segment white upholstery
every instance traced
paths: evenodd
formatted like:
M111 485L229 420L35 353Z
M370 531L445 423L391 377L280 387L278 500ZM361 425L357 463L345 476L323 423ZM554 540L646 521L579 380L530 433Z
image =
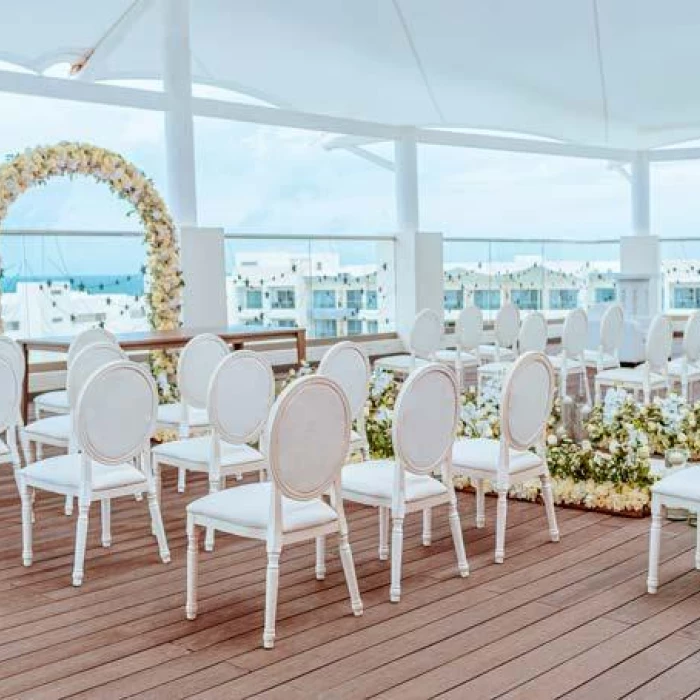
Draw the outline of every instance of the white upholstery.
M346 465L342 473L342 486L344 495L356 494L362 496L377 497L390 500L393 492L395 468L395 461L389 460L374 460ZM406 500L408 502L439 495L447 492L446 488L441 482L429 475L417 475L406 471L405 478Z
M68 442L70 438L71 428L71 419L69 415L65 414L44 418L29 424L24 428L24 432L29 439L33 440L36 438L46 437L55 440L64 440Z
M695 501L700 504L700 465L679 470L672 473L654 484L651 488L652 494L680 498Z
M211 436L202 436L194 438L164 443L154 447L152 451L160 463L167 463L168 459L189 462L194 466L199 465L207 469L211 456ZM220 453L221 467L243 467L260 463L263 459L262 454L257 450L245 444L236 445L220 441Z
M506 348L500 348L499 352L497 353L495 345L479 345L479 354L482 362L494 362L497 355L498 355L500 361L515 360L516 354L512 349Z
M614 355L606 353L600 353L599 351L590 349L584 349L584 361L587 367L596 369L601 364L603 369L615 368L619 366L619 361Z
M584 369L585 365L582 365L581 360L571 358L567 358L566 362L567 372L580 372ZM559 371L563 364L563 357L560 355L547 356L554 370Z
M493 362L487 363L481 366L477 370L479 374L496 375L504 374L513 366L513 361L501 361L497 362Z
M500 451L500 441L494 439L479 438L475 439L464 439L456 441L453 447L453 466L455 470L465 468L494 473L497 471ZM510 449L509 455L510 461L510 473L516 473L543 465L542 459L536 454L530 451L518 451Z
M28 484L40 484L61 489L69 489L75 491L79 490L81 473L81 456L75 453L48 458L32 464L24 469L22 473ZM114 466L103 465L93 461L92 466L93 479L92 484L93 491L98 491L143 483L145 490L147 483L145 475L132 464L125 463Z
M676 358L668 363L668 374L675 377L681 377L683 373L683 368L684 358ZM687 376L689 379L696 378L700 378L700 366L696 364L687 363Z
M440 346L442 336L443 324L441 317L434 311L429 309L425 309L417 314L409 335L408 348L411 354L407 354L385 357L381 358L374 363L376 367L401 374L408 374L414 370L426 365L428 360L432 360Z
M269 524L271 493L272 486L269 482L241 485L202 497L187 506L187 512L196 518L206 518L229 524L233 530L237 527L259 530L266 530ZM291 532L337 521L337 514L335 510L319 498L306 501L298 501L282 496L281 502L282 522L282 532Z
M178 403L171 403L169 404L162 404L158 406L157 416L159 425L166 425L176 427L180 425L182 418L182 406ZM205 427L209 425L209 420L206 409L194 408L189 407L188 410L188 425L191 427Z
M455 363L459 352L455 349L443 349L436 351L435 356L436 360L448 363ZM463 368L472 367L476 366L478 363L476 356L472 353L462 351L460 354Z
M610 384L620 383L629 384L643 384L646 369L644 365L639 365L636 367L623 367L606 370L598 373L596 380ZM650 381L652 385L665 385L666 381L663 375L654 372L650 372Z
M382 369L402 373L409 373L413 367L418 368L428 365L428 361L420 358L414 358L410 355L396 355L379 358L375 363L375 366Z
M37 407L41 410L47 412L60 413L69 411L68 395L66 390L58 390L45 393L38 396L34 399L35 408Z

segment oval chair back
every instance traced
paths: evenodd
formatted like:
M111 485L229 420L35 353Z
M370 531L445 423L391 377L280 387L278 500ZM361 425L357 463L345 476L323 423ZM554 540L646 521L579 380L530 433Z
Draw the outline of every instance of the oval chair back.
M420 368L405 381L397 399L392 431L394 449L398 460L403 468L415 474L428 474L451 458L451 452L458 424L460 398L454 371L443 365L431 364Z
M502 395L500 414L502 430L502 442L506 447L521 451L525 451L542 441L547 420L551 412L554 390L554 373L551 363L543 353L529 352L521 356L510 369L505 379ZM501 449L501 460L508 458L508 449ZM499 467L508 467L502 462Z
M114 334L107 330L102 328L87 329L81 332L74 338L70 344L67 355L67 366L69 366L78 354L87 346L97 343L108 343L118 345L117 339Z
M275 387L274 373L270 364L261 354L248 350L241 350L227 355L218 365L212 374L208 391L207 408L210 421L217 435L226 442L234 444L244 444L253 442L258 439L265 425L274 399Z
M649 328L645 349L648 369L658 372L665 376L667 373L668 361L672 348L672 327L668 318L662 314L659 314L653 318Z
M263 439L264 449L271 477L278 491L290 498L301 501L317 498L327 492L340 476L340 471L345 463L349 449L352 418L348 401L342 388L335 382L327 377L315 375L300 378L285 388L273 406Z
M0 336L0 357L3 357L9 361L15 369L21 383L23 381L25 369L23 351L19 344L14 340L8 336L3 336Z
M120 360L97 369L86 382L77 401L75 427L78 446L89 459L83 459L83 479L91 483L91 460L103 465L116 465L128 462L137 457L146 454L156 425L158 399L156 385L149 371L142 366L128 360Z
M588 331L588 320L586 312L580 308L569 311L565 319L562 334L562 353L565 358L574 359L580 359L584 353L587 341Z
M85 346L74 358L68 369L67 378L67 389L69 406L71 411L75 409L81 392L89 378L97 369L114 362L128 360L127 354L117 345L109 342L100 342Z
M17 424L22 393L22 382L15 365L8 357L0 355L0 433L7 431L9 440L15 439L9 437L10 428Z
M604 313L601 319L600 330L600 345L603 353L613 355L616 359L622 342L624 327L624 311L621 305L616 303L609 306Z
M683 343L683 352L685 357L689 363L694 364L700 360L700 311L695 311L689 317L684 330Z
M338 383L344 391L348 400L353 420L362 419L369 392L369 383L371 375L370 362L362 349L358 344L348 341L343 341L330 348L323 357L319 365L317 374L328 377Z
M409 341L410 351L412 355L423 359L432 360L441 343L443 331L443 321L438 313L430 309L423 309L415 318L410 334Z
M209 333L205 333L196 336L187 343L180 354L178 362L178 386L180 391L182 404L203 410L206 406L209 386L213 372L224 358L230 354L229 346L218 336Z
M520 328L518 339L518 351L520 355L526 352L544 352L547 344L548 328L546 319L542 313L534 311L528 314L524 319Z
M477 350L482 342L483 330L483 315L481 309L473 305L465 308L461 311L456 322L455 335L458 351L469 352Z
M501 307L496 315L495 326L495 335L497 345L502 348L515 348L517 342L520 329L520 310L515 304L508 302Z

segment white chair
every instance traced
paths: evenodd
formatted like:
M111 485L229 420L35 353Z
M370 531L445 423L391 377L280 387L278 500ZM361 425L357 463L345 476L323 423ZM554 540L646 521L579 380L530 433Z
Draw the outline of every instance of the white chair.
M162 404L158 407L158 430L176 430L180 440L188 438L193 430L200 432L207 431L210 426L206 405L210 380L214 371L222 359L231 353L228 346L218 335L204 333L196 336L186 344L179 356L177 373L180 401L176 403ZM186 481L186 470L182 467L178 471L177 491L181 493L185 491Z
M638 366L631 368L624 367L607 370L597 373L595 380L595 401L598 405L603 397L603 391L606 387L615 386L631 391L635 397L641 393L645 404L650 403L654 391L669 391L668 361L672 347L672 330L670 322L665 316L659 314L653 318L648 330L645 346L646 361Z
M5 434L5 440L0 440L0 464L11 464L17 481L21 462L17 444L17 432L19 412L22 394L22 383L15 364L7 357L0 355L0 434ZM19 481L17 483L19 489Z
M39 489L78 498L79 514L77 519L75 557L72 578L73 586L80 586L83 580L89 509L92 502L98 500L101 504L103 547L111 545L110 512L111 499L123 496L133 496L147 491L153 530L156 535L162 561L168 563L170 557L157 500L155 484L149 458L150 440L156 427L157 392L154 380L147 369L125 359L104 365L92 374L82 389L74 413L74 429L78 452L46 459L30 465L19 471L22 516L23 564L30 567L32 561L32 497L29 489Z
M542 313L534 311L528 314L523 320L518 334L517 351L519 355L529 352L544 352L548 341L548 327L546 319ZM484 381L489 380L501 381L515 360L503 361L482 364L477 371L477 383L478 393L481 394Z
M14 340L8 336L0 336L0 356L8 361L14 369L20 387L23 387L25 368L23 352L19 344ZM17 417L11 427L13 435L13 441L14 449L18 456L21 456L17 449L20 428L23 427L22 402L20 397L17 407ZM0 463L6 463L12 460L0 442ZM6 461L2 462L4 456ZM9 450L9 445L5 445Z
M257 441L268 417L275 395L275 380L271 364L260 354L249 350L241 350L225 356L212 374L207 397L207 412L211 425L211 434L157 445L152 451L153 466L159 497L161 466L169 466L183 470L209 474L209 492L213 493L225 488L226 478L232 476L239 478L245 473L258 472L262 479L265 467L263 454L248 444ZM213 547L213 533L206 541L206 548L210 551Z
M371 375L371 369L367 357L362 349L358 344L348 341L343 341L330 348L324 355L319 365L317 374L328 377L338 383L345 392L348 399L354 424L354 428L351 434L350 447L350 453L360 452L364 459L369 459L369 445L365 425L365 416L364 412L369 392L369 383Z
M392 528L390 601L400 601L403 540L403 524L406 514L430 509L441 504L449 504L449 519L460 576L468 576L469 570L463 540L452 476L451 452L458 421L460 399L454 374L451 369L440 364L432 364L420 368L410 375L402 387L397 400L392 431L395 459L366 462L346 465L342 474L342 490L343 498L379 509L379 559L387 559L389 519L391 514ZM430 475L437 468L442 470L442 482Z
M584 349L584 361L587 367L599 372L620 367L619 352L624 330L624 314L623 307L619 304L615 303L609 305L603 314L600 323L600 333L598 349Z
M456 348L439 350L435 354L436 360L455 367L460 394L464 385L464 372L477 367L480 363L479 348L482 342L483 330L483 314L477 306L468 306L460 312L456 323L455 334Z
M495 344L485 344L479 346L479 355L481 363L485 363L514 360L516 356L516 345L520 328L520 312L517 306L509 302L501 307L496 316L494 328L495 338Z
M581 307L568 312L564 322L562 334L562 347L559 355L548 357L559 382L559 395L562 402L568 397L568 376L573 375L578 375L584 386L587 407L591 407L590 387L587 376L587 369L584 356L588 333L588 321L586 312Z
M668 363L668 373L672 381L680 384L682 397L686 402L690 403L692 385L700 381L700 311L695 311L689 316L684 330L683 343L683 355Z
M496 487L498 494L495 559L497 564L504 561L508 490L511 485L538 478L540 479L551 541L559 540L544 439L546 423L551 411L554 388L554 374L547 356L542 353L529 352L520 357L508 372L503 389L500 412L501 440L483 438L458 440L453 447L453 469L456 474L469 477L475 486L477 510L476 525L481 529L485 524L485 506L484 483L487 479ZM535 446L536 452L530 451Z
M340 491L340 474L348 453L352 418L348 401L341 387L327 377L307 375L287 386L273 406L263 440L264 449L271 478L268 482L241 485L200 498L187 506L187 585L186 614L188 619L195 619L197 611L198 528L207 527L236 535L266 541L268 558L263 646L271 649L274 644L280 556L283 546L333 533L338 533L340 555L350 595L353 613L361 616L362 610ZM321 496L331 490L331 506Z
M435 359L436 352L440 349L443 330L443 322L439 314L429 309L424 309L415 318L409 337L409 354L398 355L383 357L375 361L375 367L401 375L405 375Z
M653 594L657 592L659 584L659 566L662 522L663 523L663 508L685 509L696 514L700 512L700 466L694 466L675 471L654 484L651 488L651 519L647 587L648 593ZM700 569L700 528L697 529L694 563L696 569Z
M68 349L66 365L68 369L79 352L89 345L96 343L105 343L118 344L115 335L103 328L94 328L84 330L73 339ZM65 414L70 411L67 390L59 390L42 393L34 398L35 419L39 420L43 414Z

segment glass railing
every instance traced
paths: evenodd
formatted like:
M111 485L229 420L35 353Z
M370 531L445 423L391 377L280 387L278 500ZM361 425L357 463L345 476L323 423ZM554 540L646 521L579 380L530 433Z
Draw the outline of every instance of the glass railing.
M700 241L696 238L669 238L661 240L662 280L662 287L661 291L664 308L672 313L681 314L689 310L700 308Z

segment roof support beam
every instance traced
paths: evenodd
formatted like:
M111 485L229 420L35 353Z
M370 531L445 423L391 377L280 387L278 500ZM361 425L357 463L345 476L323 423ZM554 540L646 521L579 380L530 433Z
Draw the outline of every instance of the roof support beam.
M395 166L392 161L362 148L354 146L348 146L341 150L344 150L353 154L369 162L392 172L395 172Z
M696 160L700 159L700 148L695 147L677 148L654 150L648 151L649 162L667 162L687 160Z

